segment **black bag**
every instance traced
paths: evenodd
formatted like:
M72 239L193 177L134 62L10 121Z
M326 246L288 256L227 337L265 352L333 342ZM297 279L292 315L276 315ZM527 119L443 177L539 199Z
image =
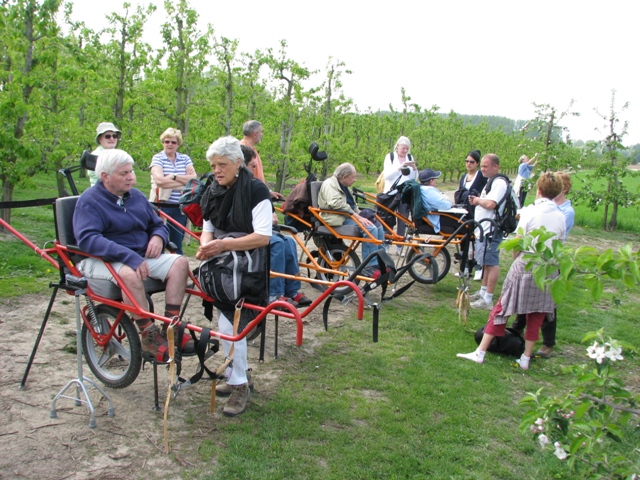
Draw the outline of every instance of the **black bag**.
M489 352L497 353L517 357L519 357L523 354L525 346L525 341L517 330L507 327L505 333L505 337L494 337L488 349ZM485 328L484 326L475 333L474 337L477 344L479 345L482 339Z
M401 193L397 188L399 182L402 177L402 174L396 180L388 192L389 193L380 193L376 195L376 203L384 206L393 212L397 210L401 202ZM376 213L385 224L392 229L395 227L397 217L391 213L377 205L375 209Z
M516 193L513 189L509 178L503 174L497 174L489 180L485 188L487 195L490 191L494 180L499 177L505 180L507 184L507 189L503 198L498 203L495 210L495 220L505 237L510 233L515 232L518 224L518 210L520 209L519 200ZM500 208L504 203L504 208L501 214L500 212Z
M217 255L201 263L198 273L199 284L206 294L215 299L218 307L234 307L237 302L242 299L254 304L262 304L268 297L268 287L269 273L268 264L269 252L268 247L262 247L251 250L245 251L228 251ZM230 233L225 235L236 238L245 234Z

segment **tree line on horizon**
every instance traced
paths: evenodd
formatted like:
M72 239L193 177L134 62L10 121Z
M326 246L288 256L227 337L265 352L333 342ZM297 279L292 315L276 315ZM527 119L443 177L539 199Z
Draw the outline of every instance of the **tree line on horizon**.
M464 171L464 159L472 148L499 154L503 170L514 172L521 154L542 153L545 168L558 169L596 161L600 154L595 148L577 148L567 139L555 107L537 104L536 118L528 121L440 112L437 106L426 108L414 103L402 87L399 107L384 111L360 110L343 90L341 79L350 72L344 62L329 57L324 71L312 71L289 56L285 39L276 47L248 53L239 50L239 40L216 36L212 25L199 29L198 14L185 0L163 2L166 20L160 30L163 45L156 50L142 40L147 21L159 7L124 4L123 8L107 16L108 28L97 33L73 18L72 5L56 0L9 0L0 4L0 108L3 127L0 137L0 177L4 201L12 201L14 187L33 188L32 174L42 171L54 172L78 161L82 151L95 149L95 129L99 122L111 121L124 133L118 147L130 152L139 168L147 168L153 155L162 149L158 136L169 126L182 130L184 139L181 151L191 156L199 173L209 170L204 155L209 144L222 135L242 136L241 125L250 118L263 123L264 136L259 149L266 170L275 176L275 190L282 191L288 178L302 179L310 142L317 141L329 155L329 161L314 166L322 179L337 165L348 160L363 174L375 175L381 170L383 160L401 134L410 138L418 167L442 170L446 180L457 180ZM3 218L10 220L10 210L2 209ZM317 85L307 86L317 77L322 79ZM65 188L60 178L59 191Z

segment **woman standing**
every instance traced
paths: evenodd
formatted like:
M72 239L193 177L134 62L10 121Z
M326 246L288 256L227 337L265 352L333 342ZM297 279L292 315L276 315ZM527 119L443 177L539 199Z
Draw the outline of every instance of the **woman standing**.
M182 142L182 136L181 131L173 128L169 128L159 137L164 150L153 156L150 168L153 183L158 189L170 190L170 195L166 199L158 195L156 199L174 205L160 208L162 211L185 227L188 219L179 209L179 201L183 188L189 180L197 176L191 160L187 155L176 152ZM174 243L177 248L176 253L183 255L182 244L184 231L169 223L170 241Z
M567 194L571 191L572 183L569 174L562 172L557 172L557 175L561 178L563 186L563 190L554 200L559 209L565 217L565 237L561 240L565 242L574 224L575 214L571 201L567 199ZM543 339L542 346L535 354L546 359L550 358L556 343L557 308L553 315L547 315L544 320L541 329ZM526 316L519 314L511 327L521 332L524 330L526 323Z
M417 180L418 172L414 159L410 153L411 143L407 137L401 136L397 141L394 147L394 151L386 155L383 164L383 174L385 181L383 192L387 194L398 179L398 186L409 180ZM409 212L409 206L401 202L398 208L399 213L406 217ZM404 237L406 229L406 224L400 220L397 229L397 234ZM410 173L404 176L401 171L403 167L410 167ZM400 253L402 247L397 247L397 253Z
M481 154L480 150L471 150L468 154L465 160L465 165L467 173L462 176L460 180L459 187L455 195L455 203L459 205L464 205L469 213L469 218L474 218L475 206L469 205L468 198L472 191L479 196L487 182L486 176L485 178L479 169Z
M514 314L526 314L525 349L523 355L517 361L522 369L527 370L534 346L539 337L540 328L547 314L553 314L555 306L551 293L546 289L544 291L539 289L530 270L525 270L524 251L514 251L514 260L505 279L501 297L491 312L481 341L476 351L466 354L457 354L458 357L479 363L483 363L486 351L495 336L504 336L508 317ZM553 232L558 240L564 240L566 229L565 217L553 200L562 192L563 186L561 177L552 171L542 175L537 182L537 197L534 204L521 210L518 231L522 230L526 236L534 230L544 226L548 232ZM547 244L551 243L552 239L548 239Z
M262 182L256 179L243 165L244 158L239 142L236 138L229 136L216 140L209 148L206 155L215 177L202 200L204 224L196 259L204 260L226 251L237 251L250 250L268 245L272 232L272 206L268 187ZM251 397L250 388L253 384L247 376L247 342L245 337L234 345L233 368L228 369L226 385L220 385L215 392L229 391L230 397L223 410L224 415L233 416L243 413ZM229 318L233 318L233 306L230 311L223 307L218 316L219 331L224 334L233 335L233 325ZM228 356L231 346L231 341L221 340L224 356ZM247 234L238 238L222 237L226 233L239 232ZM268 293L265 276L264 301ZM221 303L213 303L217 308Z
M102 151L116 148L118 140L121 138L121 131L117 129L113 123L107 122L101 122L96 129L96 136L95 140L98 146L92 153L94 155L99 156ZM93 186L97 183L98 177L93 170L88 170L88 176L90 180L90 185Z

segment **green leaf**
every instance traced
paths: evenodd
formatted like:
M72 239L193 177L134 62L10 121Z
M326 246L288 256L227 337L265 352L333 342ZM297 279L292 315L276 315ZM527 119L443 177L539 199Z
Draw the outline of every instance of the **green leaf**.
M566 297L567 293L566 283L558 278L557 280L552 283L551 289L551 293L553 298L556 303L561 303L564 298Z

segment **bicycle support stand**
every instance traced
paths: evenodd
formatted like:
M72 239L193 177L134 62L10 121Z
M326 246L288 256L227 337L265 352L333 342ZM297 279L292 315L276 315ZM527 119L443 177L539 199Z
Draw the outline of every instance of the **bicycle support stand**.
M74 400L76 406L86 405L90 412L89 428L95 428L96 426L94 407L88 394L86 383L90 388L93 387L107 399L109 404L108 416L113 417L115 412L111 398L104 390L93 381L88 378L83 376L82 367L82 359L83 353L82 348L81 329L80 296L86 294L86 284L81 288L77 288L74 293L75 298L76 316L77 367L77 377L68 382L60 392L53 399L51 405L50 418L57 418L56 405L57 400L61 398ZM65 395L65 392L74 385L76 386L76 396Z

